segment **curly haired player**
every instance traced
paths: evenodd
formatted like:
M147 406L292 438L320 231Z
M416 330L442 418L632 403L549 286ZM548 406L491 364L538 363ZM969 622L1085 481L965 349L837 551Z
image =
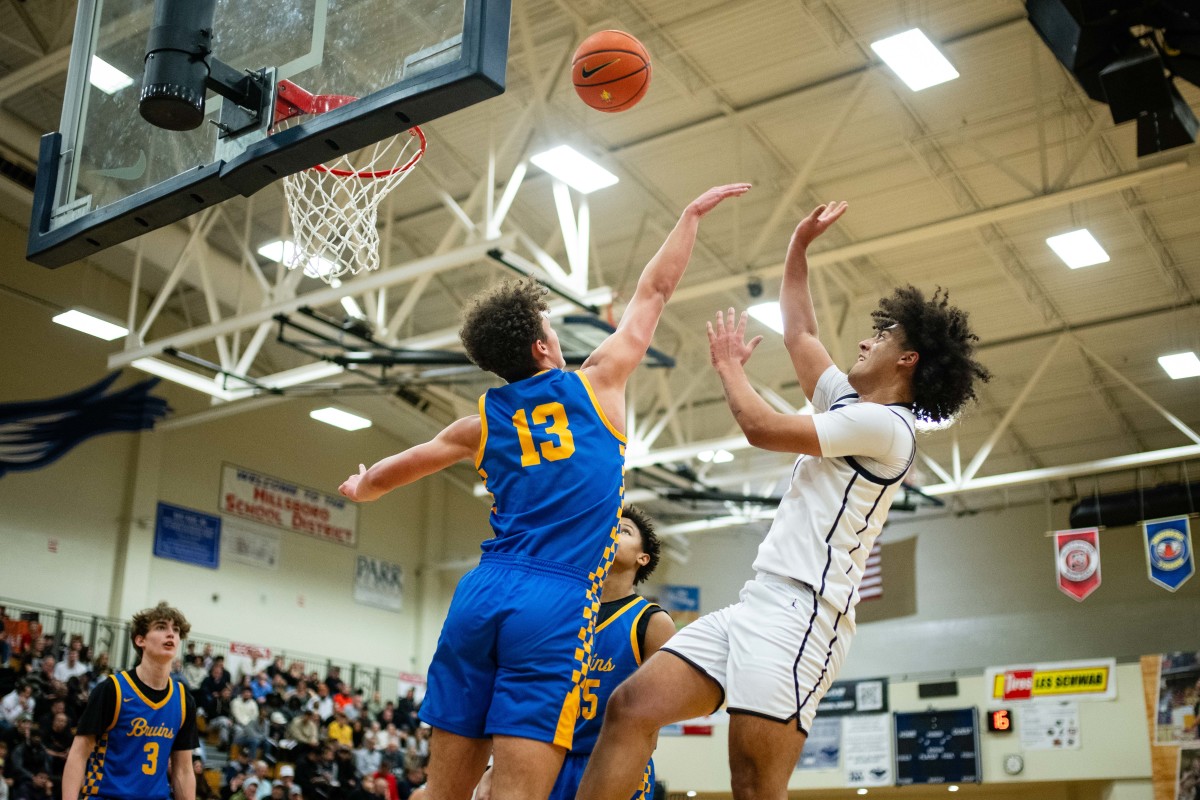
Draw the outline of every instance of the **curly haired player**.
M855 630L854 610L867 557L886 517L892 498L916 456L915 420L950 418L975 396L974 384L991 376L974 358L974 341L965 313L951 305L940 290L930 299L911 286L898 289L873 312L875 334L859 343L858 358L846 374L838 370L818 338L816 316L808 286L807 246L845 212L845 202L817 208L798 224L789 245L780 297L785 343L804 393L812 401L813 415L777 413L752 389L743 368L762 337L745 342L746 315L735 321L733 308L708 325L711 358L732 413L750 443L764 449L798 454L789 486L753 564L757 576L744 586L738 603L707 615L678 633L610 698L603 729L576 798L580 800L627 800L635 785L661 725L709 713L726 702L730 713L729 746L733 796L739 800L787 797L787 783L801 752L818 703L839 670Z
M420 717L434 728L428 779L432 800L468 800L494 750L493 796L499 800L546 800L572 741L583 684L587 677L602 584L617 549L623 489L625 385L646 353L660 317L689 260L702 217L727 198L743 195L751 187L745 183L712 188L690 203L658 252L648 263L617 329L597 347L577 372L567 372L558 337L545 315L544 290L532 283L506 284L486 293L467 310L460 336L472 361L508 382L480 397L479 414L456 420L431 441L390 457L348 478L339 489L348 498L364 502L461 461L472 461L494 499L491 521L495 536L483 543L480 565L458 583L429 671L429 686Z

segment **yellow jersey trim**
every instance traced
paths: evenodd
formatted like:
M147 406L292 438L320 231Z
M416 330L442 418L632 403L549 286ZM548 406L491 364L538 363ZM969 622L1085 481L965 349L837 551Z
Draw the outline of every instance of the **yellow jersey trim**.
M129 676L127 672L120 673L124 676L133 690L147 706L155 710L161 709L173 696L175 685L173 681L168 681L167 693L163 700L157 703L153 702L147 698Z
M619 432L611 423L606 416L587 377L581 372L575 372L581 381L592 403L596 412L600 419L606 427L621 444L625 444L627 441L625 435Z
M478 407L481 424L481 432L480 441L475 461L475 468L479 470L484 455L485 447L488 435L488 427L485 406L486 392L480 395L478 403Z
M179 688L181 703L181 715L180 730L182 730L186 722L187 709L186 708L186 692L181 683Z
M632 600L595 628L595 632L598 633L619 617L625 612L638 603L643 598L639 597L634 597L634 599Z
M116 691L116 703L112 720L107 730L112 730L116 725L119 718L120 710L122 702L122 692L120 682L115 674L110 674L110 678L113 680Z
M637 631L640 620L650 609L655 607L654 604L647 603L647 605L639 612L630 629L630 643L635 662L639 667L642 663L642 655L637 636Z

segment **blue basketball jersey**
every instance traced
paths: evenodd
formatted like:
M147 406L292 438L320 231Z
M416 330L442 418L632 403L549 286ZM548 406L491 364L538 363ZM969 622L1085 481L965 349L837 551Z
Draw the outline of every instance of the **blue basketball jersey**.
M87 763L81 795L122 800L163 800L170 795L168 778L170 757L176 736L182 730L186 716L186 694L181 684L170 682L167 696L158 704L150 702L137 687L125 671L109 677L115 682L117 698L116 712L107 732L97 738L95 747Z
M637 595L609 617L596 625L592 653L585 679L581 683L581 702L571 750L571 754L590 753L594 747L602 725L606 705L615 688L636 670L642 660L637 633L639 620L655 605Z
M582 577L605 572L614 552L624 487L624 437L608 422L584 374L553 369L505 386L488 390L478 401L483 429L476 467L493 499L491 522L495 536L482 544L483 552L528 557L576 567Z

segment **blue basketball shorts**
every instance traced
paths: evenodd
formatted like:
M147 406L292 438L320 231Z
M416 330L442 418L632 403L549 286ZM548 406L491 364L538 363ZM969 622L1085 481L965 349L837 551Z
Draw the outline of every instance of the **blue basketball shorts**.
M485 553L478 567L465 575L456 588L429 670L427 691L419 717L432 726L464 737L479 738L502 735L545 741L570 749L579 709L579 689L591 651L595 616L598 612L601 579L593 580L576 567L519 556Z
M568 753L548 800L574 800L584 772L590 757L591 753ZM655 775L652 759L644 768L640 785L630 800L652 800L654 791Z

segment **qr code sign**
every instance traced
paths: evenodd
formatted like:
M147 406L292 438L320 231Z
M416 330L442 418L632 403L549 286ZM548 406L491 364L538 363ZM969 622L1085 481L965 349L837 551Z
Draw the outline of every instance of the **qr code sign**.
M856 684L856 706L858 711L877 711L883 709L883 686L881 681L866 681Z

